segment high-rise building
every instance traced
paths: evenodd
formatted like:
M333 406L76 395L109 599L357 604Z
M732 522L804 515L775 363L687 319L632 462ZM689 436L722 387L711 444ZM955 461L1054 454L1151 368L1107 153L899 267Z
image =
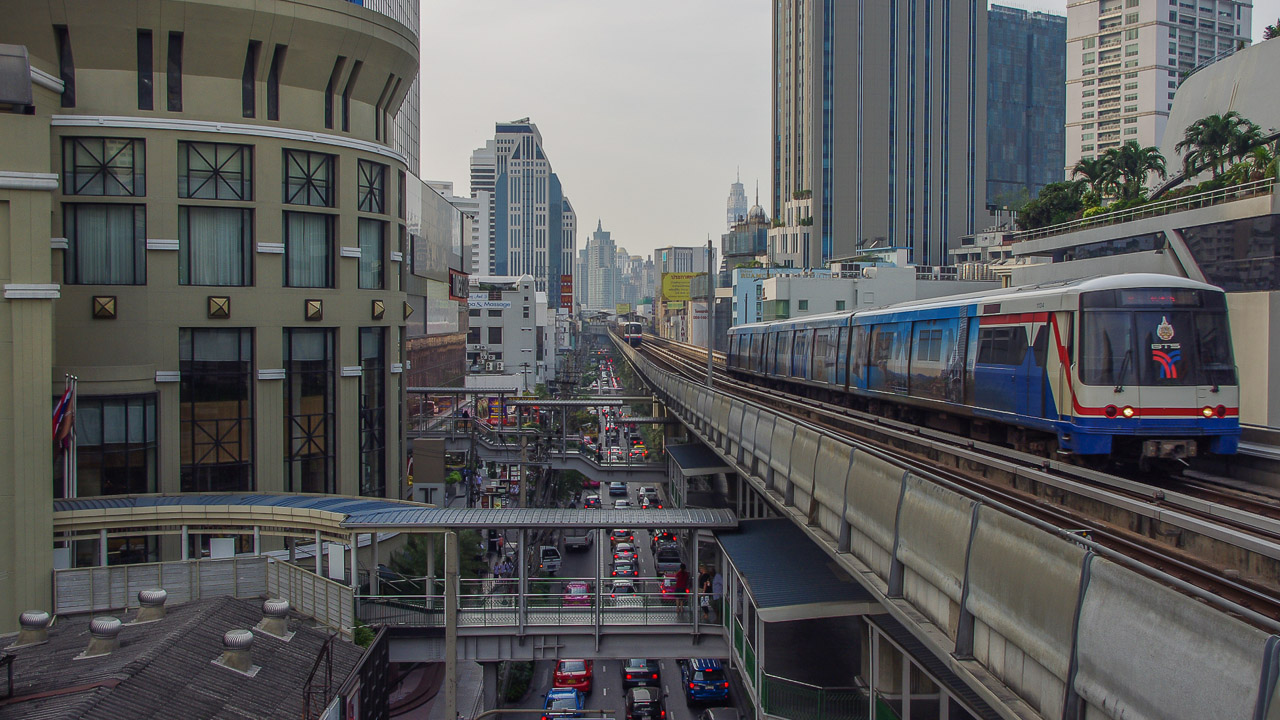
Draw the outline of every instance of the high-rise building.
M1061 180L1065 151L1065 96L1067 19L1063 16L994 5L988 9L987 96L987 169L986 204L995 207L1020 207L1035 196L1044 185Z
M745 220L748 210L748 200L739 176L731 186L726 205L727 209L726 218L726 228L731 230L735 223Z
M657 274L676 272L683 273L690 273L707 272L708 268L716 268L716 251L712 249L708 262L708 252L705 246L682 247L670 246L654 250L654 269Z
M944 264L947 241L974 231L985 219L986 14L986 2L944 3L891 0L885 2L841 3L834 0L775 0L773 22L773 217L786 228L807 227L809 239L800 253L806 267L816 267L833 258L853 256L864 247L907 247L914 264Z
M613 311L618 301L618 288L619 272L616 246L609 231L604 231L599 220L597 228L588 239L586 245L586 265L583 269L588 278L588 286L586 308Z
M424 214L410 196L422 186L412 175L414 134L394 124L418 73L417 0L389 0L360 5L309 0L252 5L222 0L141 5L122 13L115 3L63 4L0 0L6 61L0 75L0 256L10 259L1 270L0 327L0 560L0 633L11 629L19 610L50 607L50 567L172 559L209 550L209 537L145 539L140 547L117 535L53 548L53 497L196 492L307 492L402 497L405 458L397 425L403 394L401 351L412 291L405 285L408 225ZM79 377L77 411L66 427L76 447L52 463L49 412L67 376ZM432 268L446 292L452 266ZM442 248L423 257L447 258L453 246L444 236Z
M1160 145L1176 90L1184 74L1250 43L1252 2L1236 0L1181 0L1176 4L1155 0L1089 0L1068 4L1065 174L1069 175L1079 159L1091 159L1132 139L1144 147Z
M571 275L575 249L576 215L571 204L564 195L559 178L551 169L538 127L526 118L518 121L495 124L495 139L484 148L474 152L471 160L473 193L492 188L491 243L490 255L493 274L501 275L533 275L538 291L547 292L551 309L560 308L562 275Z
M495 232L496 207L493 202L496 177L496 159L495 142L489 139L484 146L473 151L470 161L470 177L471 197L483 200L487 212L481 211L487 215L486 232L480 236L481 243L485 245L482 252L472 252L477 264L472 274L481 275L496 275L496 260L494 249L496 243Z

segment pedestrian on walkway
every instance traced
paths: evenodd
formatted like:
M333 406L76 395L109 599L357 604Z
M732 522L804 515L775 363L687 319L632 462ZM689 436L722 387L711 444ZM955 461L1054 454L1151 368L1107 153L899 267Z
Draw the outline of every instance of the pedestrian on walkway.
M700 595L699 600L700 612L704 621L709 620L711 584L711 575L707 565L700 565L697 583L698 591Z
M681 563L677 572L674 577L675 583L674 592L678 617L683 614L687 601L686 595L689 591L689 587L690 577L685 564Z
M724 589L723 584L723 576L712 568L713 577L711 582L712 594L712 604L714 609L716 622L720 622L722 618L723 596Z

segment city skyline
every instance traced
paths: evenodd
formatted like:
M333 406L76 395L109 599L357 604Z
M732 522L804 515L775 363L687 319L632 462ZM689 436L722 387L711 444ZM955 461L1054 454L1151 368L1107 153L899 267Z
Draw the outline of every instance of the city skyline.
M575 209L581 217L602 218L617 242L636 254L650 255L655 248L670 245L696 245L723 232L725 196L740 167L742 183L751 189L759 179L762 196L770 194L770 2L733 3L726 0L690 5L667 1L639 6L617 6L574 0L545 0L534 15L519 0L494 0L484 3L447 3L431 0L423 3L422 52L423 72L422 177L456 182L459 194L466 194L470 153L491 137L493 123L528 117L540 127L557 172L572 189ZM1262 27L1280 17L1280 0L1254 2L1252 38L1260 40ZM1066 0L1026 0L998 4L1065 15ZM577 239L581 248L589 229L582 228ZM542 40L535 49L525 37ZM494 44L501 37L521 39Z

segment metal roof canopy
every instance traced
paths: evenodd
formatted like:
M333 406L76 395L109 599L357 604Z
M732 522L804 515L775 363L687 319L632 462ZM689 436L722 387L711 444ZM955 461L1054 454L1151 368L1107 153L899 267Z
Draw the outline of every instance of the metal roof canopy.
M699 443L669 446L665 449L686 477L733 471L730 466L706 446Z
M472 395L494 395L515 394L521 392L520 388L513 387L509 388L484 388L442 387L425 386L427 387L406 387L406 393L412 393Z
M416 508L412 509L382 510L352 514L342 526L354 530L392 529L413 530L468 528L597 528L732 529L739 525L732 511L725 509L568 509L512 508L489 509L477 508Z
M788 518L741 521L736 532L721 532L716 534L717 541L745 581L763 622L772 622L883 613L883 609L871 594L854 579L834 569L832 560Z
M507 400L505 405L512 406L557 406L578 407L619 406L630 403L653 402L655 398L651 396L592 396L594 397L563 400L556 400L529 398L518 398Z

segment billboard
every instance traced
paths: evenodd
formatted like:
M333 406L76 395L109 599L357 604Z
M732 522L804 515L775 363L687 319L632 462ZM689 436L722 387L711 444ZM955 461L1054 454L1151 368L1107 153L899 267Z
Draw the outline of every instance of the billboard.
M629 314L632 308L630 303L616 303L615 314L620 316Z
M569 309L573 308L573 276L570 274L561 274L560 292L561 294L559 307Z
M689 273L662 273L660 283L660 296L663 301L690 301L690 286L692 278L705 273Z

